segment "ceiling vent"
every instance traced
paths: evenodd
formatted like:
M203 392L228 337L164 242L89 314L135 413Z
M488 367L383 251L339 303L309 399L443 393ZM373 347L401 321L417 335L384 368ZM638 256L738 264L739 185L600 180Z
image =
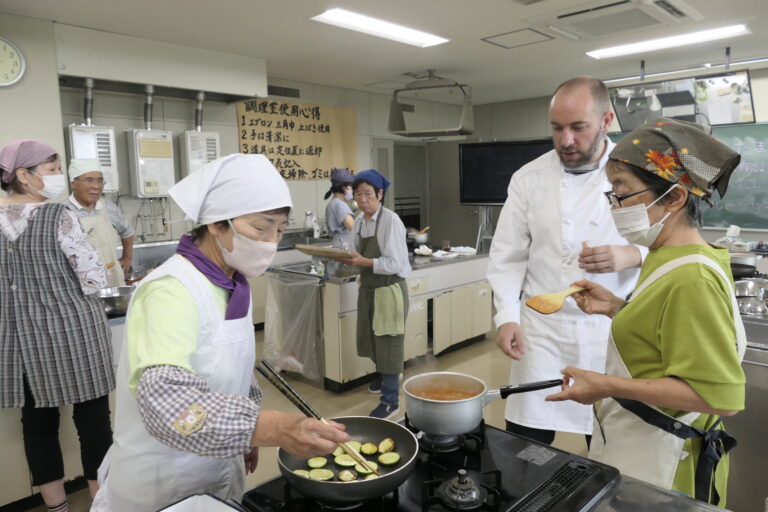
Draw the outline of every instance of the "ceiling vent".
M703 16L681 0L604 0L580 5L567 10L526 20L533 25L562 35L566 34L575 39L590 39L611 34L652 27L669 26L684 20L700 21Z
M268 85L267 88L269 97L273 97L275 96L289 98L300 99L301 95L300 93L300 89L288 87L272 85Z
M525 6L541 2L542 0L512 0L514 4L515 3Z

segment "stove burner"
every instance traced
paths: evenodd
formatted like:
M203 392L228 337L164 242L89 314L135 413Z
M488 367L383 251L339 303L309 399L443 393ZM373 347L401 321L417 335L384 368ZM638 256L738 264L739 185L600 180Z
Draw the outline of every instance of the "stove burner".
M459 450L464 444L464 436L452 435L445 436L428 434L421 432L418 436L420 447L430 452L437 453L446 453Z
M438 487L437 494L445 505L463 510L473 510L479 508L485 501L487 497L487 491L476 484L473 480L468 477L466 469L459 469L457 476L450 480L444 482Z

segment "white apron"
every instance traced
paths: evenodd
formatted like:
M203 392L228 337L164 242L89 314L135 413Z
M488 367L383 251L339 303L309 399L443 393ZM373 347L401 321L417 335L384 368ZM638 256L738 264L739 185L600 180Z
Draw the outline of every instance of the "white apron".
M700 414L691 412L675 418L667 415L657 408L639 402L622 400L623 405L613 398L607 398L595 404L595 426L589 453L590 458L618 468L622 473L667 489L672 487L679 462L689 455L684 449L685 439L646 422L625 407L637 407L640 412L654 414L656 421L670 425L670 431L676 430L691 437L700 437L695 433L708 432L688 427ZM634 299L664 274L682 265L693 263L703 264L713 269L726 283L730 280L719 265L704 255L697 254L681 257L666 263L653 272L632 294L630 301ZM627 378L632 378L618 351L611 333L606 364L606 374ZM731 296L738 354L741 360L746 349L746 338L734 292L731 287ZM697 466L697 499L708 500L710 485L706 478L704 496L699 495L699 469ZM700 467L704 458L700 455ZM719 435L712 429L713 435Z
M100 489L90 510L102 512L153 512L193 494L208 493L225 500L232 498L240 500L244 491L245 471L242 454L227 459L204 457L174 449L153 438L143 426L135 397L128 388L129 369L127 349L124 345L118 369L114 442L99 470ZM248 396L255 362L255 338L250 309L245 317L235 320L224 320L211 294L209 281L185 258L176 254L144 279L142 285L163 276L170 275L180 280L196 299L200 322L198 347L190 362L195 374L205 379L212 392L234 395Z
M106 267L107 287L125 286L124 274L117 256L116 248L120 241L118 234L106 214L106 207L96 209L97 215L79 217L83 229L87 236L89 242L98 253L100 262Z

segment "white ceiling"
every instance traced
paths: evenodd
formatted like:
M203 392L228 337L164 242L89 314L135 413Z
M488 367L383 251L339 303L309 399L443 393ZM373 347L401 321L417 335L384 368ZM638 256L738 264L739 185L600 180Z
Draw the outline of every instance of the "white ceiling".
M683 0L703 15L702 21L685 20L672 25L628 30L588 40L573 40L545 30L554 39L508 50L485 42L480 39L531 27L531 19L580 7L586 0L541 0L525 7L514 0L96 0L0 0L0 12L48 19L67 24L266 59L269 77L381 92L388 89L366 87L379 82L406 83L412 79L402 74L436 68L437 74L471 84L475 104L542 96L548 94L563 80L581 73L605 79L637 74L640 60L645 59L647 72L678 69L724 60L724 46L730 46L733 61L768 56L768 0ZM422 49L314 22L308 18L333 7L340 7L450 38L447 44ZM584 55L585 51L630 42L711 28L745 22L754 33L742 37L678 49L598 61Z

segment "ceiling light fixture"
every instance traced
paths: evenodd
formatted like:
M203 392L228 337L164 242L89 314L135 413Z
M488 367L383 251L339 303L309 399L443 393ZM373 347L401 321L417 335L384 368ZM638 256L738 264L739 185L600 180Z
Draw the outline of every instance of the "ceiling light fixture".
M343 28L368 34L423 48L445 43L450 40L435 35L385 21L338 8L332 8L310 19Z
M640 53L645 53L670 48L739 36L751 33L746 25L740 24L735 25L663 38L644 41L586 52L587 55L596 59L609 58Z

